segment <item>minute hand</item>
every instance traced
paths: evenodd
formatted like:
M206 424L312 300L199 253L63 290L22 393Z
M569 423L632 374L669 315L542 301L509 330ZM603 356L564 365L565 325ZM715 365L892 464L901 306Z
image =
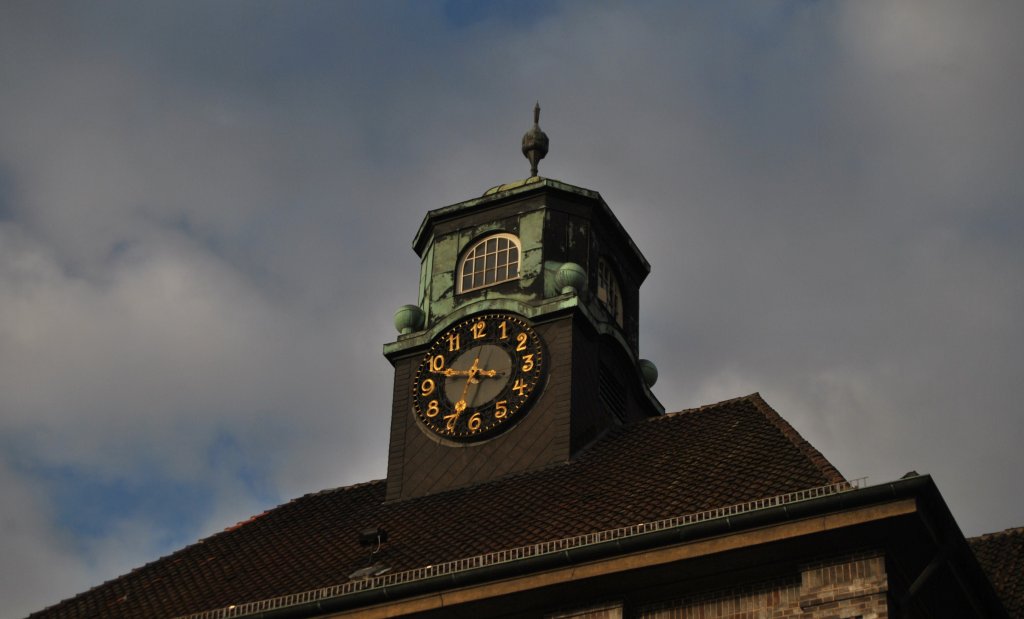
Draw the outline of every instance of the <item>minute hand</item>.
M467 370L459 370L448 368L441 372L445 377L460 376L480 376L493 377L505 373L497 370L485 370L479 369L474 372L471 369Z
M455 404L455 415L447 416L448 420L446 427L449 432L454 431L455 425L461 414L467 407L466 397L470 384L480 382L474 377L478 370L477 366L480 358L476 358L473 363L472 367L466 372L467 380L462 392L460 399Z

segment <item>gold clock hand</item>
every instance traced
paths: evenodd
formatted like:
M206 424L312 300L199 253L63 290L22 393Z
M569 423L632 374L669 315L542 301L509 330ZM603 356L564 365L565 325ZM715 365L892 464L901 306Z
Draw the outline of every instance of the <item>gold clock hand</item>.
M504 370L486 369L479 369L477 373L478 375L492 378L506 374ZM489 365L495 355L495 347L487 347L482 355L484 357L483 364L485 366Z
M456 423L459 417L466 407L466 397L470 384L479 381L475 379L475 375L478 371L479 356L474 361L471 367L467 372L467 380L459 400L455 404L456 414L448 420L446 427L449 431L453 431Z

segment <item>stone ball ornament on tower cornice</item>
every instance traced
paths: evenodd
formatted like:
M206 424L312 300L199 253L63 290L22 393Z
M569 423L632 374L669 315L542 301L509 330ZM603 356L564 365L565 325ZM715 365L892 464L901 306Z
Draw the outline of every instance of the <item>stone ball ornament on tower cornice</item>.
M657 382L659 374L656 366L653 362L647 359L640 359L638 365L646 385L649 388L653 387L656 382Z
M555 276L556 285L560 288L562 294L572 293L577 294L581 293L585 289L587 278L586 270L581 265L571 262L566 262L559 267Z
M400 307L394 314L394 325L400 334L409 334L420 330L424 327L425 319L425 315L422 309L416 305L407 304Z

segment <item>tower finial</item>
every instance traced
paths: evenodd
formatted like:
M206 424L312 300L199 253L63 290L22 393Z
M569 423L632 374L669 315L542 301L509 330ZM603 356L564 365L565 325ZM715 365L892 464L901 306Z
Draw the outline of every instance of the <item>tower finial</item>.
M522 152L530 162L531 166L531 178L538 175L538 162L545 157L548 152L549 144L549 138L539 127L540 106L539 101L535 104L534 113L534 124L532 128L524 134L522 141Z

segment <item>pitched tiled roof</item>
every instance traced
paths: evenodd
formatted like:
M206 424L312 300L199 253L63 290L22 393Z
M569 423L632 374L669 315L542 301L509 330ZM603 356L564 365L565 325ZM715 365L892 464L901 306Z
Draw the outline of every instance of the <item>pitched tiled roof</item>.
M368 564L369 550L359 545L359 530L382 526L390 536L372 560L401 571L510 548L672 517L839 482L843 476L756 394L613 429L568 463L452 491L385 504L385 482L378 481L305 495L32 616L36 617L159 617L176 616L345 583L350 573Z
M982 568L988 576L1007 611L1011 617L1024 619L1024 526L969 539L968 541Z

